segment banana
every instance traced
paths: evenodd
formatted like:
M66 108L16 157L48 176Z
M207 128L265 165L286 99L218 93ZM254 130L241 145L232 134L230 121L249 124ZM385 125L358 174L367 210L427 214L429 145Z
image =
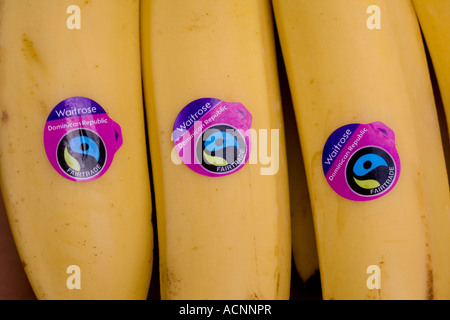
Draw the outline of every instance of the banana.
M447 122L450 123L450 47L450 2L445 0L429 0L425 1L417 0L413 0L413 4L422 30L427 47L429 51L439 87Z
M450 223L448 182L438 122L422 39L412 4L409 0L384 1L348 0L273 0L274 13L295 110L315 225L323 299L450 299Z
M141 2L141 33L144 94L149 130L149 143L154 182L159 251L161 299L288 299L290 288L291 251L288 183L284 133L274 41L272 14L269 1L253 0L226 1L218 0L149 0Z
M0 183L11 228L25 271L38 299L146 299L151 279L153 239L152 233L150 184L146 149L147 147L140 72L139 25L139 2L130 0L104 0L90 1L68 0L1 0L0 5Z
M288 165L289 185L290 194L296 195L290 198L291 220L292 246L293 258L296 270L305 285L314 280L313 276L319 273L319 265L313 220L303 161L296 120L289 89L285 68L283 64L281 52L277 52L279 63L279 74L283 111L283 117L285 125L286 151Z

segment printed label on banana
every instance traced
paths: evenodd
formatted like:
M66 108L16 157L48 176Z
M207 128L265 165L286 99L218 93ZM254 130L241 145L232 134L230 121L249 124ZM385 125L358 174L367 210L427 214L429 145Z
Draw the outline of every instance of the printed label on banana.
M174 124L172 137L177 152L184 164L197 173L210 177L215 177L229 175L241 169L249 159L251 140L250 133L252 117L249 111L240 103L224 101L212 98L202 98L189 103L178 115Z
M86 97L72 97L61 102L53 109L47 120L44 132L44 145L49 161L58 173L69 180L80 182L92 181L103 175L111 165L114 155L121 146L123 142L120 125L110 119L105 110L96 102Z
M358 201L365 201L375 199L386 194L395 186L400 174L400 159L395 146L395 136L393 131L381 122L375 122L368 124L350 124L339 128L332 133L325 144L322 158L323 170L328 183L335 192L346 199Z

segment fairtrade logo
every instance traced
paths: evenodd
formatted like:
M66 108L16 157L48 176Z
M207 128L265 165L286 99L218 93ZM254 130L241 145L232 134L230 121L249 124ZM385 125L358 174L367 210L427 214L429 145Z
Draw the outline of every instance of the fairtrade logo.
M69 176L79 179L87 179L98 175L102 170L106 161L106 148L101 138L95 132L84 129L77 129L67 133L60 141L57 150L57 158L60 168Z
M348 162L346 170L346 180L349 187L357 194L369 197L379 195L389 190L395 180L397 173L397 171L394 160L390 154L382 148L373 146L372 146L362 148L352 155Z
M247 148L245 140L240 131L229 125L220 124L212 126L204 131L197 141L196 152L197 159L203 168L211 172L220 174L229 172L235 170L243 164L247 153Z

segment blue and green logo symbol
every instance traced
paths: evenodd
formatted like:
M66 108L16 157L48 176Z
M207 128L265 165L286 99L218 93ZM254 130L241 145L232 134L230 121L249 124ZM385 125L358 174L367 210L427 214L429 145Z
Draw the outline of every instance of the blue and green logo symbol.
M389 190L395 180L397 173L396 165L392 156L385 150L379 147L373 146L369 146L360 149L352 155L348 162L346 170L346 180L348 185L356 194L369 197L373 196L377 196Z
M77 179L87 179L98 175L102 170L106 161L106 149L102 139L101 139L99 135L92 131L84 129L77 129L69 132L62 138L58 146L57 153L57 157L59 165L66 174Z
M243 136L237 129L229 125L223 124L219 124L206 129L202 134L197 143L196 152L197 159L204 169L214 173L221 174L236 170L238 168L243 165L247 152L247 145Z

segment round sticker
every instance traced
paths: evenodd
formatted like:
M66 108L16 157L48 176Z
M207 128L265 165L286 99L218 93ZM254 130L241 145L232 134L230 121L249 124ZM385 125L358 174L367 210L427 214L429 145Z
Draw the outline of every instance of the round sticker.
M64 177L72 181L83 182L91 181L100 177L107 171L111 164L115 153L121 146L123 142L120 126L108 117L105 111L97 102L85 97L72 97L61 102L53 109L47 120L44 132L44 144L48 159L56 171Z
M375 199L382 196L392 190L398 180L400 172L400 159L395 146L395 133L380 121L368 124L350 124L339 128L332 133L326 143L323 152L322 161L324 173L328 183L334 191L346 199L358 201L365 201Z
M231 174L241 169L249 159L251 139L248 131L251 127L252 117L248 110L240 103L224 101L212 98L203 98L194 101L183 108L176 118L173 129L173 139L176 150L184 164L197 173L210 177L216 177Z

